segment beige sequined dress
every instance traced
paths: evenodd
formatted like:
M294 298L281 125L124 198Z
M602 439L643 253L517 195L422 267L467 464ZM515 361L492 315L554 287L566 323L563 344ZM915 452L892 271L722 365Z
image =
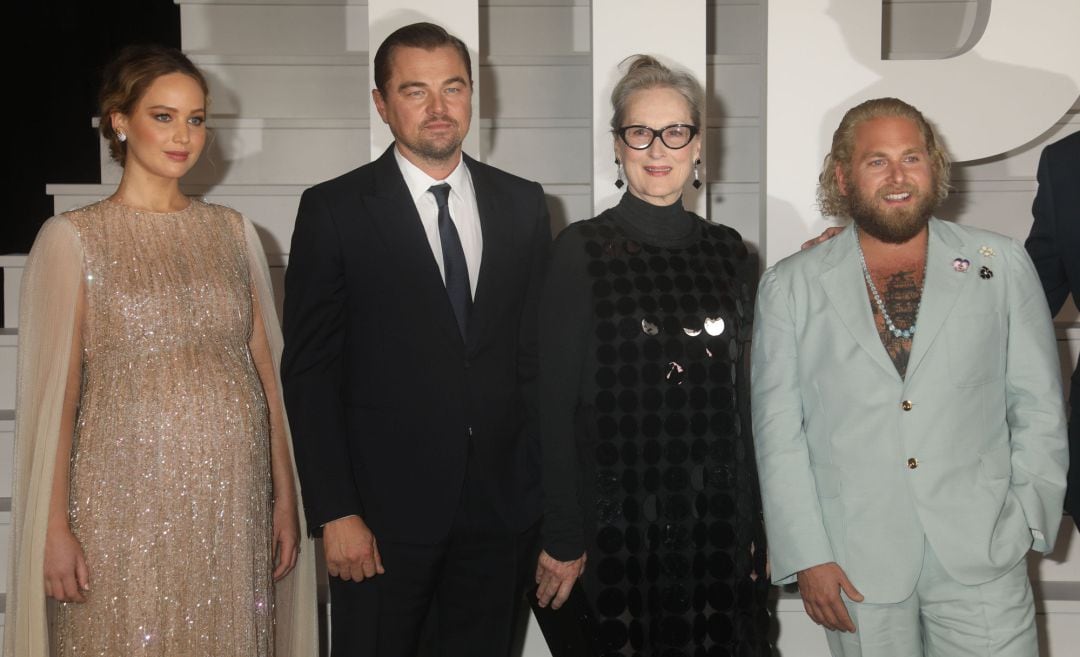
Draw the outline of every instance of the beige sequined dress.
M92 583L86 604L56 604L50 630L52 649L57 656L274 656L274 586L272 580L272 497L267 400L248 346L252 334L254 285L248 245L250 226L233 210L197 201L179 213L149 213L104 201L64 215L81 249L85 315L82 325L82 389L73 442L70 475L70 523L85 552ZM311 577L302 566L295 574Z

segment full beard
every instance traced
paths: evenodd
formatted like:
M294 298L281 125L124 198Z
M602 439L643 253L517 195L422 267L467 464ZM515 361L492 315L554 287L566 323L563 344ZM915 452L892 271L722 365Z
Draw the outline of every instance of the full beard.
M917 236L925 227L938 204L937 199L922 193L916 188L896 189L885 193L909 192L919 200L916 204L907 208L884 209L879 206L880 196L864 196L857 190L847 196L849 207L849 213L858 228L879 241L892 244L902 244Z

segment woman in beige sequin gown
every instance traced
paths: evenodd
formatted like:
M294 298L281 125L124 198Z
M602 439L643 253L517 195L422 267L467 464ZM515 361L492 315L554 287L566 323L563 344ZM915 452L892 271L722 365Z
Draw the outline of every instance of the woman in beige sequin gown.
M106 72L102 96L102 132L125 171L117 191L108 199L50 219L41 230L26 264L21 300L12 555L4 653L10 657L143 656L306 657L316 655L313 549L299 549L304 530L297 513L298 493L277 373L280 339L265 260L252 225L231 209L186 198L178 181L195 163L205 143L206 82L187 58L173 49L146 47L126 50Z

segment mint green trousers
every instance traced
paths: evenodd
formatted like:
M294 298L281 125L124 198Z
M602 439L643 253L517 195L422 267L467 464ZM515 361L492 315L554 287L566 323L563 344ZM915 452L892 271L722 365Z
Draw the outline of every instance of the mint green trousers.
M854 634L826 630L828 642L833 657L1034 657L1038 655L1033 597L1024 558L1001 577L980 585L970 586L957 582L943 568L929 544L925 543L924 558L921 572L914 591L906 600L893 604L857 603L844 599L857 630Z

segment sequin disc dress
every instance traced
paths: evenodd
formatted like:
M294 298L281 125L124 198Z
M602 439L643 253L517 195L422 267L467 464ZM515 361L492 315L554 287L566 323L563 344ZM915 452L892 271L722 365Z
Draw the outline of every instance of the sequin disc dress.
M556 240L540 307L540 418L544 463L544 550L562 562L587 555L582 583L593 617L588 629L595 653L604 657L756 657L770 655L764 534L750 431L746 358L752 317L752 287L757 268L735 230L708 223L684 210L680 201L668 207L653 206L626 193L619 204L596 218L571 225Z
M92 587L85 604L59 604L53 629L56 653L61 656L260 656L273 654L271 555L271 477L266 398L248 347L252 329L252 290L242 217L229 209L196 201L179 213L150 213L103 201L66 215L77 232L84 254L83 384L72 451L70 483L70 523L86 554Z

